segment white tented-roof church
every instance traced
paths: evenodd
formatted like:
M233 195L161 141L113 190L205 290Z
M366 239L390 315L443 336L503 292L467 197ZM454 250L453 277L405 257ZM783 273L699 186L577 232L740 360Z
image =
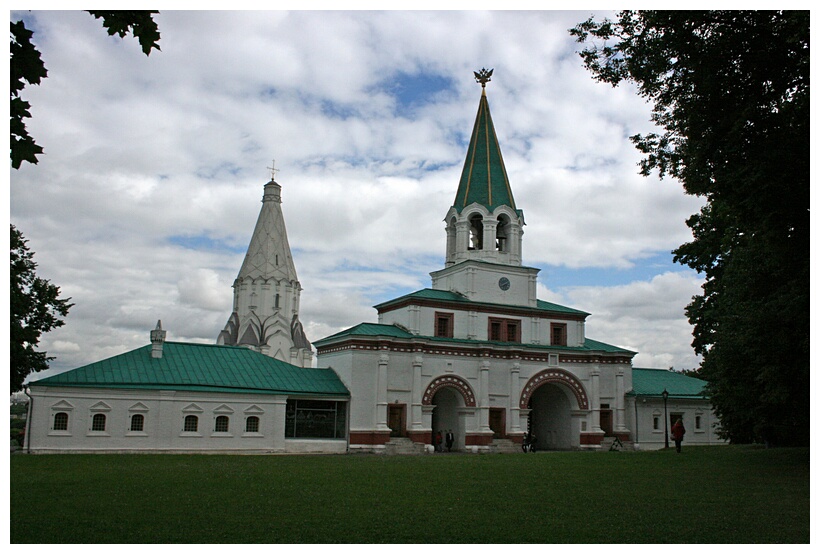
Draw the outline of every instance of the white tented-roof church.
M534 439L538 450L633 448L652 449L667 445L666 432L677 419L684 420L687 444L718 444L717 421L703 392L704 382L669 371L632 368L634 352L585 337L586 312L540 300L535 296L539 269L522 265L524 212L516 205L491 117L485 87L489 74L476 73L482 91L470 142L452 207L442 206L446 221L445 267L431 273L431 286L377 305L378 323L361 323L310 344L299 320L300 287L285 228L280 185L273 178L264 187L263 204L244 262L234 283L233 309L215 345L168 342L160 323L150 334L150 345L29 384L30 412L25 447L32 452L349 452L422 453L443 450L474 452L521 452L521 445ZM450 446L438 445L437 435L452 437Z

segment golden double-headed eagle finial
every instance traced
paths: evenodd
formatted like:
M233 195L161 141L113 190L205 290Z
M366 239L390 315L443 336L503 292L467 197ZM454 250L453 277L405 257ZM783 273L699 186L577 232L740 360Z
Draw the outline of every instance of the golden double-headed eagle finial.
M487 82L491 80L492 72L493 74L493 69L488 69L483 68L479 71L474 73L476 81L482 85L482 88L485 88Z

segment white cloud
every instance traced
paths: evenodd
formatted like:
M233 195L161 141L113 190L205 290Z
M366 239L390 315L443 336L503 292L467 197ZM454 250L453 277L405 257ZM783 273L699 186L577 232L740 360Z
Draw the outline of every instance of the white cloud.
M616 89L594 82L575 53L579 48L565 30L590 16L588 12L165 12L158 16L162 50L145 57L134 39L111 39L87 13L26 11L50 75L40 86L25 89L24 98L33 104L29 130L46 151L39 164L11 172L10 216L29 241L42 275L60 286L75 304L63 326L44 337L42 346L58 355L55 367L70 368L146 344L149 331L161 318L171 340L213 342L231 312L232 284L253 230L271 160L276 159L290 244L302 286L302 320L311 341L376 316L373 303L429 285L429 272L442 268L445 243L443 219L454 197L480 93L471 73L483 66L496 69L487 93L518 207L525 212L524 263L585 268L628 268L691 239L683 221L701 205L672 182L637 176L638 155L626 137L650 129L648 106L628 86ZM685 367L694 366L682 308L695 291L685 273L619 288L603 281L598 287L542 294L590 312L590 337L641 351L640 364ZM451 86L408 108L389 92L399 74L442 76Z

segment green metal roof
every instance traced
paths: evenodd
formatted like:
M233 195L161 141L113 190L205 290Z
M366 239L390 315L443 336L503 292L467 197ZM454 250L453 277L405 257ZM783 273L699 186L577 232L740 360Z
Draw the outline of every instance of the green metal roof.
M349 396L349 392L333 370L326 368L303 368L289 364L243 347L171 342L164 342L162 358L152 358L152 345L146 346L53 376L35 381L31 385L78 387L141 389L186 390L241 393Z
M490 113L489 105L483 88L482 94L456 197L453 205L458 212L474 202L484 206L491 212L498 206L505 205L516 211L515 204Z
M628 394L634 396L647 396L660 397L664 388L668 392L670 398L705 398L704 389L708 382L696 378L687 376L670 370L642 368L632 368L633 388Z
M355 326L314 342L314 345L318 347L337 339L356 337L385 337L405 339L418 338L438 342L471 346L491 345L496 346L523 346L529 348L543 350L557 350L577 353L598 352L617 354L636 354L631 351L605 343L586 338L583 346L577 347L490 341L484 341L465 339L427 336L423 335L415 335L404 329L395 325L391 325L367 323L362 323Z
M421 299L464 303L466 305L471 305L491 307L496 306L506 308L515 308L534 309L529 306L520 306L471 301L463 295L455 292L425 288L382 303L374 306L377 310L410 299ZM580 316L586 316L590 315L589 313L579 310L540 300L537 300L537 306L535 309L549 312Z

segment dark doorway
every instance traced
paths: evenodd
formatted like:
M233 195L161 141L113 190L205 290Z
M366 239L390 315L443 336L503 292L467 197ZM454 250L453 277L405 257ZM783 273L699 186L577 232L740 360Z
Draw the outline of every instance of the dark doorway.
M502 408L490 408L489 413L489 424L490 428L493 432L493 438L497 439L506 437L505 426L505 410Z
M608 409L600 409L600 427L604 432L605 436L612 436L613 434L612 410Z
M402 437L405 435L406 421L406 404L392 404L388 406L388 426L390 429L390 437Z

